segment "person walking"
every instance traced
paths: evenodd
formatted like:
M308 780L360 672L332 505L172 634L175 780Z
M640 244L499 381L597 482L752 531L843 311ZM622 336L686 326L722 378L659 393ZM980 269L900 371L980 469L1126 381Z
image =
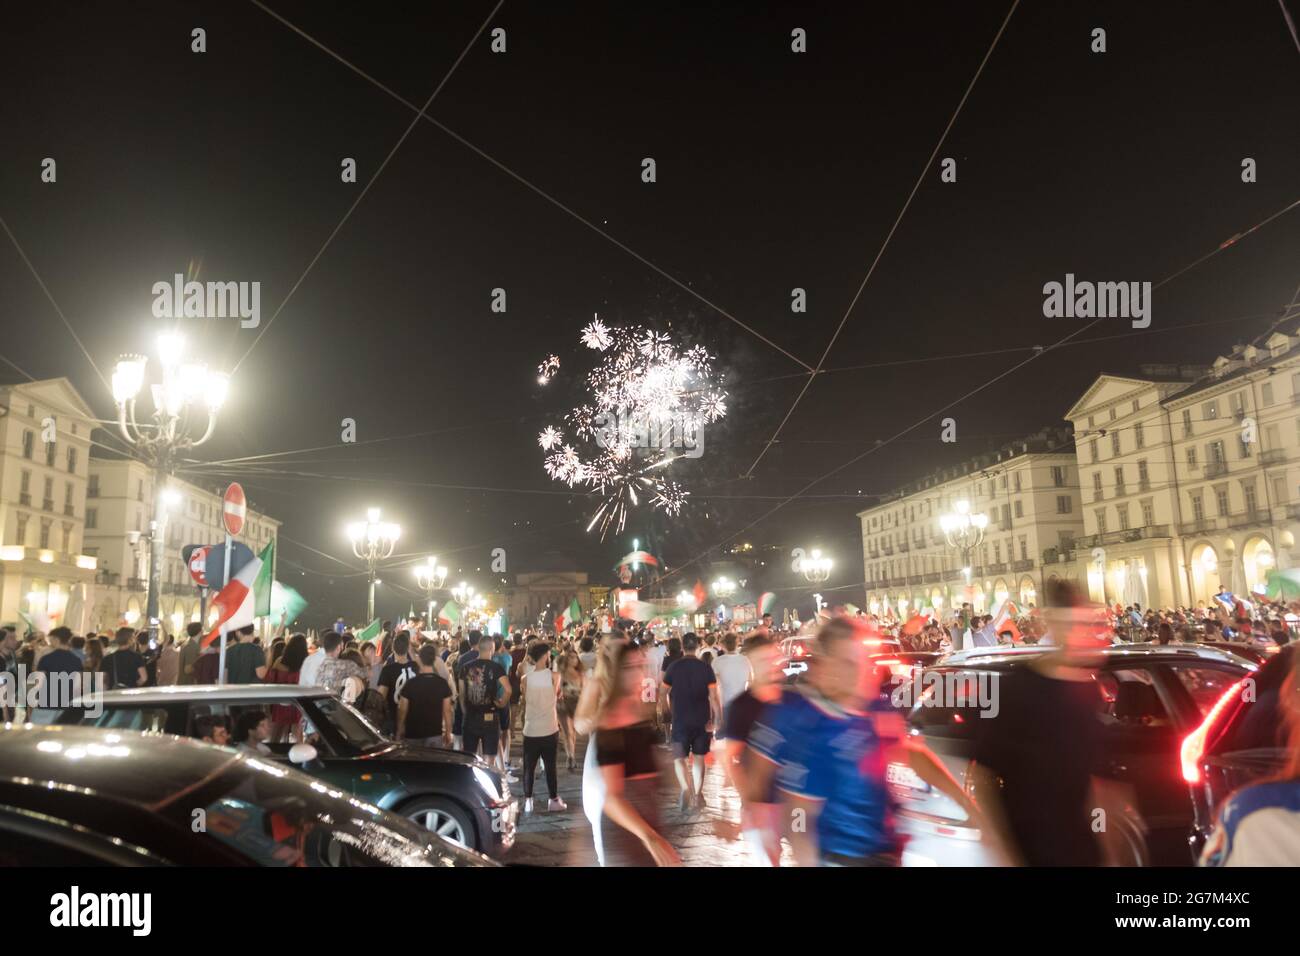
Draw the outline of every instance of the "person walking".
M417 673L404 681L398 693L396 716L396 732L398 739L410 739L428 746L440 746L449 750L452 744L452 693L450 685L436 672L435 664L438 660L438 650L430 642L419 648Z
M683 656L671 665L664 675L663 681L667 689L669 711L672 715L672 742L675 772L680 788L679 809L683 811L704 808L702 791L706 756L709 752L713 732L722 715L716 677L711 667L695 656L700 643L694 633L687 633L682 640Z
M548 811L564 811L568 806L558 795L558 775L556 763L560 728L557 703L561 690L561 675L550 669L550 647L540 640L527 650L527 657L533 668L520 678L521 698L524 710L523 723L523 782L525 801L524 812L532 812L536 765L539 759L544 763L549 798Z

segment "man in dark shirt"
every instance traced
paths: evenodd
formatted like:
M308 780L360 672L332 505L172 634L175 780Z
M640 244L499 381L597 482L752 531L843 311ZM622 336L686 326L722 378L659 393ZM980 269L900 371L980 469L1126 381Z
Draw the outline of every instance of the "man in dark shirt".
M106 676L106 681L108 689L124 689L145 686L147 678L146 661L132 648L136 634L131 627L122 627L117 630L115 638L116 650L105 658L103 666Z
M720 699L713 669L695 655L700 642L694 633L687 633L682 640L683 656L672 664L664 674L663 682L668 689L668 703L672 716L672 739L675 771L680 788L679 808L684 811L689 808L702 809L704 805L702 790L706 757L710 748L713 730L721 715Z
M378 681L378 690L385 699L386 711L386 725L384 729L386 733L392 733L397 726L399 701L403 687L419 671L416 664L410 657L410 637L408 632L402 630L393 638L392 645L393 659L382 666Z
M1092 612L1070 582L1052 581L1048 589L1045 619L1058 648L1000 677L992 692L999 708L996 717L975 719L973 764L969 772L992 842L1008 863L1035 866L1094 866L1102 862L1103 848L1093 828L1095 810L1104 810L1106 819L1121 819L1125 812L1125 796L1113 782L1093 776L1103 761L1098 692L1093 677L1099 658Z
M234 635L237 642L227 644L226 663L227 682L233 684L250 684L261 683L265 675L267 668L265 652L258 644L254 643L254 626L250 624L237 630Z
M510 696L509 683L504 668L491 659L495 644L493 636L471 631L471 637L477 637L478 656L463 666L458 666L459 698L464 709L463 726L464 749L473 755L482 744L483 754L514 782L518 779L507 772L499 754L500 728L498 709L508 703Z
M782 674L779 645L761 629L744 642L742 653L750 665L750 684L725 707L723 719L725 741L723 769L742 798L740 833L750 851L753 865L766 867L779 865L781 851L779 818L780 802L773 786L756 800L746 799L750 789L745 774L744 756L753 729L765 707L780 700Z
M434 746L440 742L444 748L450 748L452 741L451 729L452 725L451 688L443 678L434 672L437 650L431 643L420 648L418 671L414 676L404 681L398 691L396 718L397 738L408 739Z
M36 669L40 675L39 706L51 708L69 706L73 697L81 691L81 687L74 682L83 670L83 662L70 650L71 632L69 628L60 626L52 629L48 635L52 646L37 662Z

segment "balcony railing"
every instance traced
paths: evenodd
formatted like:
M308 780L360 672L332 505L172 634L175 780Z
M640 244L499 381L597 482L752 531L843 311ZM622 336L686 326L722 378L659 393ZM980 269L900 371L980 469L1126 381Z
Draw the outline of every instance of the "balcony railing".
M1256 509L1229 516L1227 520L1227 526L1232 529L1242 528L1271 523L1271 515L1269 509L1256 508Z
M20 492L19 499L21 505L31 507L31 495L27 492Z
M70 517L74 516L74 505L71 503L66 503L64 509L64 515Z
M1269 466L1286 462L1286 454L1284 449L1271 449L1261 453L1260 458L1261 465Z
M1201 518L1179 524L1179 535L1191 535L1204 533L1214 531L1218 529L1218 521L1213 518Z
M127 584L128 590L146 592L148 583L146 579L135 577L128 578Z
M1170 537L1170 525L1149 525L1135 528L1121 529L1097 534L1079 539L1077 543L1079 547L1090 549L1094 547L1132 542L1146 539L1165 538Z
M1204 477L1208 480L1228 474L1229 469L1227 461L1218 461L1212 460L1206 463Z
M1013 562L1012 569L1015 572L1020 572L1033 570L1034 562L1028 559L1023 559Z
M48 511L54 511L54 500L51 498L44 498L43 501L43 510Z

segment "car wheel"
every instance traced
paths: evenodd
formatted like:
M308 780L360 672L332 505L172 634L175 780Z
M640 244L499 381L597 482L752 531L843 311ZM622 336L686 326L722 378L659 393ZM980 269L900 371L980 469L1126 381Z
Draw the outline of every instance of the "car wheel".
M438 797L421 797L407 804L402 809L403 815L417 824L456 844L472 849L477 849L473 823L467 811L452 800Z

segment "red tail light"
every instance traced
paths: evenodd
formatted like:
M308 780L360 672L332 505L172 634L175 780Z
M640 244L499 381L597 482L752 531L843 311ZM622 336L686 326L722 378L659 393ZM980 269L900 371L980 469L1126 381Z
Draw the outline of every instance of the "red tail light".
M1180 759L1183 778L1188 784L1199 784L1202 779L1200 764L1210 731L1232 699L1241 693L1245 678L1232 685L1219 699L1207 713L1200 725L1183 740L1180 750Z

